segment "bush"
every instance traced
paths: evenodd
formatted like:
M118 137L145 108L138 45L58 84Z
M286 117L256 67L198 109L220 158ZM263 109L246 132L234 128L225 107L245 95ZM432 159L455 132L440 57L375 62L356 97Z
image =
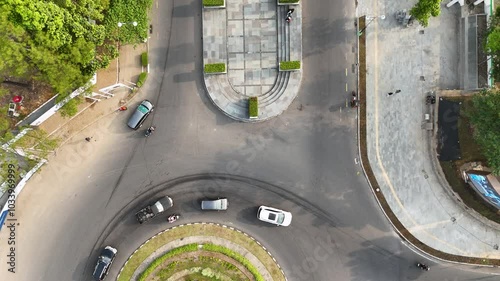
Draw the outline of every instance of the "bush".
M252 117L258 117L258 98L256 97L251 97L249 100L249 116Z
M423 27L427 27L428 26L428 22L431 16L433 17L437 17L440 13L441 6L440 8L440 6L441 0L419 0L419 2L415 4L415 5L410 11L410 15L414 17Z
M301 62L299 61L281 61L280 64L280 70L289 70L300 69L301 65Z
M298 0L279 0L279 3L297 3L300 1Z
M82 99L79 97L75 97L62 106L59 111L62 117L71 117L75 115L78 111L78 106L82 103Z
M142 72L139 76L137 83L137 87L143 87L141 86L145 83L147 76L147 72Z
M225 63L216 63L214 64L206 64L204 67L204 72L207 73L220 73L225 72L226 68Z
M148 64L148 54L149 53L145 52L141 54L141 60L142 66L146 67Z
M224 0L203 0L203 6L224 6Z

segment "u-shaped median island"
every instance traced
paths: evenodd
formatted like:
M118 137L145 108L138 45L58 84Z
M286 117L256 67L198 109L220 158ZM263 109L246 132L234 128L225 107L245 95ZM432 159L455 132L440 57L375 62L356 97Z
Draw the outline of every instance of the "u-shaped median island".
M246 122L254 122L263 121L279 115L286 110L298 93L301 79L302 37L301 9L298 1L280 0L204 0L202 5L204 81L209 95L214 104L228 116L236 120ZM286 20L289 15L292 20Z

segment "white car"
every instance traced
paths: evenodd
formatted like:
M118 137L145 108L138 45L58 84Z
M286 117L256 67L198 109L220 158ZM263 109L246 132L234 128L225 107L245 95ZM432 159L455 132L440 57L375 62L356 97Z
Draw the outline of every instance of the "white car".
M264 206L260 206L257 213L257 216L259 220L280 226L286 226L290 225L292 218L292 214L289 212L270 207Z

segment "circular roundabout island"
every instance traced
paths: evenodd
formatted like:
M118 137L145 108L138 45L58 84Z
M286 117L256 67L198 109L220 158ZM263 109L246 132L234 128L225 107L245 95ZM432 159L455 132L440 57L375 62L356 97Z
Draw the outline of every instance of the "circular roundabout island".
M124 281L134 280L143 281L228 281L232 280L267 281L286 281L285 276L279 265L267 250L257 241L247 234L233 228L218 224L208 223L196 223L177 226L163 231L152 237L142 244L129 258L120 271L117 281Z

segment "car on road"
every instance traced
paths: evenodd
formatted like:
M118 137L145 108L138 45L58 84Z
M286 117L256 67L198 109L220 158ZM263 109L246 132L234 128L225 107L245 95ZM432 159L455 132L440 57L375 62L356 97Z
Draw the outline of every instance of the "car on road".
M164 196L164 197L160 199L154 203L143 208L136 213L136 217L139 223L141 224L157 216L173 206L173 202L172 198L168 196Z
M215 199L206 199L201 201L201 209L204 210L217 210L215 211L227 210L229 204L227 198L219 198Z
M117 253L116 249L110 246L106 246L102 251L99 256L97 263L94 270L93 275L94 280L99 281L103 281L108 273L109 269L115 258Z
M136 109L133 114L128 121L127 125L131 128L135 130L136 130L142 126L145 120L154 109L154 107L152 103L148 100L143 100Z
M292 218L292 214L289 212L274 208L266 206L260 206L257 213L257 216L259 220L280 226L286 226L290 225Z

